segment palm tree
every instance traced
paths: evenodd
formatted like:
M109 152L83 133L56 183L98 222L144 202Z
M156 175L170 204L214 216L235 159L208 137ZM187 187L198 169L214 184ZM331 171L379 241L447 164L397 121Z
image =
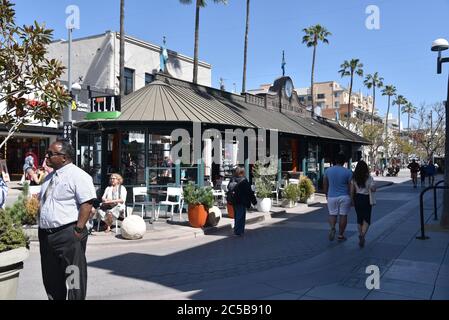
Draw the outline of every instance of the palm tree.
M388 96L388 105L386 117L385 126L385 132L386 138L388 135L388 126L389 112L391 104L391 97L395 95L396 95L397 90L395 86L391 85L386 85L382 92L383 97L384 96Z
M411 116L412 114L416 114L417 109L416 108L411 102L409 102L403 106L402 109L402 113L407 113L408 115L408 130L410 133L410 122Z
M195 33L194 52L194 56L193 77L193 83L197 85L198 75L198 58L199 36L199 26L200 12L200 8L204 8L207 4L206 0L196 0L196 5L195 26ZM191 4L193 0L179 0L181 3L186 4ZM227 0L212 0L216 3L220 3L227 4Z
M326 28L318 24L302 30L305 34L303 37L302 43L306 44L307 47L313 47L313 58L312 62L311 81L312 110L312 118L314 114L315 105L314 88L314 72L316 56L316 50L317 46L320 41L326 44L330 43L327 38L328 36L332 35Z
M401 107L402 105L406 105L408 102L406 98L402 95L398 95L395 101L393 101L393 105L398 105L398 119L399 133L399 137L401 133Z
M349 98L348 109L348 128L349 130L350 119L350 115L351 111L350 110L352 94L353 86L353 82L354 74L355 74L361 77L363 76L363 64L359 62L361 61L358 59L353 59L349 61L345 60L343 64L341 66L341 70L339 70L339 72L342 78L346 76L350 76Z
M375 74L368 74L365 79L364 83L367 88L369 89L373 89L373 106L371 118L371 125L373 125L375 107L376 95L376 88L382 88L384 79L383 78L379 76L378 72L373 73Z
M119 64L119 68L120 76L119 74L120 84L120 95L124 97L125 91L125 81L124 77L125 63L125 38L124 24L125 12L124 14L125 6L125 0L120 0L120 43Z
M244 56L243 73L242 88L242 92L243 94L246 90L246 80L247 60L247 56L248 40L249 22L250 4L250 0L247 0L247 8L246 13L247 11L246 18L246 28L245 32L244 49Z

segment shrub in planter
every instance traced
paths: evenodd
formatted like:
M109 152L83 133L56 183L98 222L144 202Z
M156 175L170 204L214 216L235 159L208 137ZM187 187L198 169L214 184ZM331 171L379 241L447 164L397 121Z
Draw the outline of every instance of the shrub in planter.
M307 201L315 192L315 188L312 181L307 177L301 177L300 180L298 187L299 189L299 198L301 203L307 203Z
M29 242L22 229L21 224L15 223L11 217L5 211L0 209L0 300L10 300L16 298L17 292L19 274L23 266L23 262L28 256Z
M28 248L29 242L21 227L21 225L14 221L5 211L0 209L0 253L15 249L22 247Z
M300 193L299 186L295 184L289 184L284 188L283 193L283 197L287 200L287 204L285 204L289 207L294 207L296 203L296 202L300 196Z
M208 210L213 207L214 201L213 193L212 188L208 187L203 187L201 188L191 183L184 187L183 193L184 195L184 199L189 206L188 212L189 222L192 227L199 228L203 227L206 223L208 215Z
M256 196L258 199L258 210L264 212L269 212L271 209L271 199L272 193L274 189L275 183L275 179L277 172L277 161L272 158L268 164L264 164L258 161L254 164L253 171L253 175L255 183L256 191Z

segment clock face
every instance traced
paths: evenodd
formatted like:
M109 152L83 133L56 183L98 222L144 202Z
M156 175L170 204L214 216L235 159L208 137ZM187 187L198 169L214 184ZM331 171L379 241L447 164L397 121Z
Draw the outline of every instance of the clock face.
M292 82L293 81L289 80L285 83L285 87L284 88L286 96L289 98L292 96L293 86Z

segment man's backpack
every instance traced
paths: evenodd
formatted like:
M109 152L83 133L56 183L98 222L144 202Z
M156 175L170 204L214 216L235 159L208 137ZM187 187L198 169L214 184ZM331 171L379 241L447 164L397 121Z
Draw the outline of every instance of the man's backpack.
M234 179L232 179L228 185L228 190L226 195L226 199L227 203L229 203L233 205L237 202L238 198L237 197L237 188L236 188L239 183L239 182Z

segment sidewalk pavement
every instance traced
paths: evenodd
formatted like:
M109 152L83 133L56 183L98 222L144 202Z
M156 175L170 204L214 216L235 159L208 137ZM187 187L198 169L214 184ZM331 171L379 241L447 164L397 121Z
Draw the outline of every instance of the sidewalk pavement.
M146 242L163 241L178 239L194 238L207 235L216 234L227 231L231 232L234 224L234 220L226 216L226 210L222 208L223 215L216 227L193 228L189 225L187 213L182 214L183 221L179 221L179 215L175 214L173 220L161 218L157 221L150 223L146 217L147 231L142 240L133 240L132 243L141 244ZM270 220L271 218L280 217L283 215L292 213L299 214L306 214L316 210L315 206L320 205L324 205L327 203L324 194L316 193L314 202L309 206L301 204L294 208L290 209L283 208L274 204L270 213L264 213L251 210L247 211L246 224L249 225ZM121 238L120 232L116 233L114 228L111 233L96 232L96 225L89 239L89 245L108 245L112 244L117 245L127 245L131 242ZM21 191L21 186L14 182L10 184L10 189L7 200L7 206L11 206L17 198ZM37 233L37 229L31 229L26 232L31 241L38 241ZM387 180L384 181L380 180L376 180L378 188L384 188L395 183ZM135 214L141 215L137 208ZM164 212L161 212L161 216L164 217Z

